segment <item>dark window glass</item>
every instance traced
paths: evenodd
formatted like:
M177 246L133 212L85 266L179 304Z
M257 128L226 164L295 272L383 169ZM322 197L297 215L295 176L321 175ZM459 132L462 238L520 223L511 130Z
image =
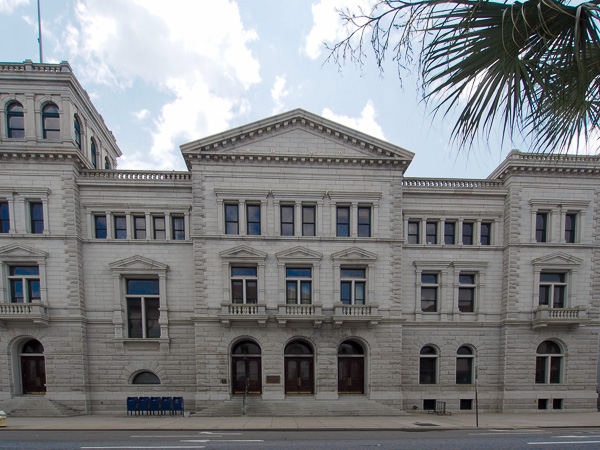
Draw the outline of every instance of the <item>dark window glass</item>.
M97 160L97 151L95 141L93 138L91 141L91 159L94 170L95 168L96 170L98 165Z
M444 227L444 243L448 245L452 245L455 244L455 237L456 223L454 222L445 222Z
M350 269L344 268L342 269L341 270L341 277L344 278L365 278L365 269Z
M419 242L419 229L420 223L418 222L412 221L408 223L408 243L411 244L418 244Z
M346 268L340 270L341 277L342 279L340 287L340 293L341 301L343 304L366 305L366 283L365 279L366 273L365 269Z
M245 354L260 355L261 353L260 347L256 344L252 342L248 341L243 341L235 346L231 354Z
M255 280L246 280L246 303L253 304L257 303L257 297L258 299L257 290L257 281Z
M312 272L311 268L286 268L286 275L287 279L286 284L286 303L291 304L311 304L312 300L311 295L312 295L311 282L310 280Z
M538 399L538 410L546 410L548 407L548 399Z
M553 409L558 410L563 409L563 399L553 399Z
M160 338L160 330L159 321L160 311L159 288L159 281L154 279L131 279L126 281L127 287L127 304L128 326L128 336L131 338Z
M159 281L150 279L146 280L146 279L131 279L127 281L127 290L128 294L139 295L159 295Z
M357 343L353 341L345 341L338 347L338 355L364 355L364 349Z
M105 169L110 171L111 167L110 161L107 155L105 158Z
M352 282L348 281L342 281L341 284L341 302L344 304L351 304L352 296L351 298L352 292Z
M539 305L546 305L552 308L564 308L565 304L566 284L565 280L566 278L564 273L552 273L542 272L540 275L539 298Z
M472 410L473 408L473 400L471 399L460 399L460 405L459 409L462 410Z
M115 238L118 239L126 239L127 235L126 216L114 216Z
M302 232L303 236L316 236L316 210L315 206L302 206Z
M547 223L548 213L536 213L536 242L547 242Z
M75 116L74 121L74 139L77 146L80 151L81 149L81 131L79 122L77 118Z
M471 274L459 274L459 312L474 312L475 288L473 285L475 284L475 275Z
M95 228L95 238L100 239L106 239L107 237L107 227L106 216L104 215L96 215L94 216Z
M480 237L481 245L491 245L491 230L492 224L489 222L482 222L481 225L481 230Z
M309 268L287 268L286 271L286 276L289 277L311 277L311 269Z
M29 202L30 212L30 225L31 233L36 234L42 234L44 230L43 208L43 204L40 202Z
M43 139L60 139L60 118L58 109L56 105L52 104L48 104L43 108L42 113Z
M9 206L8 202L0 202L0 233L9 233L10 229Z
M39 268L36 266L11 266L9 272L10 296L10 301L13 303L23 303L41 300L41 296L39 274Z
M358 207L358 237L371 237L371 207Z
M185 227L184 216L176 215L171 216L172 222L172 239L177 240L185 240Z
M261 233L260 205L247 205L246 209L247 215L247 235L260 235Z
M432 346L427 346L422 348L420 352L421 357L419 363L419 384L436 384L437 378L437 352Z
M294 205L282 205L280 209L281 215L281 236L294 236Z
M423 312L437 312L437 303L438 289L437 285L435 286L428 286L432 284L437 284L437 274L427 274L423 273L421 276L421 307Z
M256 268L248 267L232 267L232 276L249 276L256 277L257 275L257 270Z
M561 382L562 353L560 347L555 343L551 341L545 341L537 347L537 353L536 364L535 383L539 384L546 383L556 384Z
M463 222L463 237L462 241L463 245L473 245L473 235L474 223L472 222Z
M473 384L473 357L467 357L463 355L472 355L472 351L470 348L463 346L458 349L457 354L458 356L456 362L456 384Z
M239 234L239 221L238 204L225 204L225 230L226 234Z
M158 298L145 298L146 318L146 336L149 338L160 338L160 334L159 317L160 316L159 307L160 306Z
M232 290L232 303L246 303L253 304L257 303L258 298L256 274L258 270L254 267L232 267L231 270L232 278L231 282Z
M137 239L146 239L146 220L145 216L134 216L134 238Z
M154 373L150 372L140 372L133 378L132 383L133 384L160 384L160 379Z
M427 411L431 411L435 410L436 404L436 399L424 399L423 402L423 410Z
M131 338L143 338L143 330L142 323L143 325L142 312L142 300L139 298L127 298L128 324L128 336Z
M8 106L7 111L7 138L25 138L24 127L24 113L23 108L21 104L17 102L13 102Z
M576 243L576 226L577 214L566 214L565 219L565 243Z
M338 206L336 214L337 234L338 237L350 237L350 207L344 206Z
M438 223L436 222L426 222L426 243L429 244L437 244L437 233Z
M166 224L164 216L153 216L153 235L154 239L162 240L166 239Z
M284 354L288 355L292 354L293 355L309 355L313 354L311 347L304 343L299 341L295 341L290 343L285 347Z
M232 280L232 302L235 303L243 303L243 280Z

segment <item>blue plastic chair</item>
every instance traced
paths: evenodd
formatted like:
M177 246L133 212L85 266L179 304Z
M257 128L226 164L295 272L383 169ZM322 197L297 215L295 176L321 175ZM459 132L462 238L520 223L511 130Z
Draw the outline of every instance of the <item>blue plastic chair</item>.
M128 415L133 414L138 415L138 397L127 397L127 413Z
M183 397L173 397L173 410L176 415L176 411L181 411L181 415L185 414L184 413L184 402Z
M142 416L144 412L149 413L149 397L139 397L138 406L138 410Z
M154 411L155 412L160 415L161 405L161 401L160 397L151 397L150 400L149 406L149 410L150 414L154 415Z
M161 402L161 415L164 415L168 413L170 415L174 414L173 413L172 404L172 397L162 397Z

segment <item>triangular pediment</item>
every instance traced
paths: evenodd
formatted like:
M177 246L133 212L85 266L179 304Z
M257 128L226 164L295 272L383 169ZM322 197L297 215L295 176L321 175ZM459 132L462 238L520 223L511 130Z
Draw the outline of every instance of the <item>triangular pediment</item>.
M414 156L412 152L329 120L301 109L297 109L212 136L182 145L181 149L186 161L203 156L216 155L227 155L241 159L291 158L328 159L371 159L395 161L404 166L408 165Z
M583 261L582 259L575 257L564 252L557 252L538 258L533 259L532 262L535 265L573 265L580 265Z
M14 243L0 248L0 257L21 258L45 258L49 255L47 252L35 249L34 248L17 243Z
M296 260L300 259L309 260L321 260L323 256L321 253L302 247L298 246L293 248L285 250L280 252L275 255L278 260Z
M220 255L222 259L234 259L241 260L239 259L254 260L265 260L268 255L264 252L260 251L246 245L241 245L228 250L226 250L221 252Z
M331 256L333 260L349 261L353 260L368 261L373 261L377 259L377 255L376 254L357 247L352 247L335 253Z
M168 265L156 261L139 255L135 255L109 264L109 265L113 271L168 271Z

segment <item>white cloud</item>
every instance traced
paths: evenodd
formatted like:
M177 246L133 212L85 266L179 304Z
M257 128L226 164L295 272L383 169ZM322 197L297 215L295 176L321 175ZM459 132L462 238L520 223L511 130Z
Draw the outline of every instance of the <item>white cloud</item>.
M132 113L136 120L141 121L145 120L149 115L149 113L150 113L148 109L142 109L142 110L135 112Z
M285 76L277 76L275 82L271 91L271 96L274 101L275 105L273 110L273 114L277 114L283 109L284 105L283 99L289 95L289 91L285 89L286 84L286 80Z
M374 0L320 0L320 2L312 5L313 22L313 26L306 40L305 52L312 59L317 59L321 54L324 48L323 42L335 43L345 38L347 34L346 30L339 15L339 10L347 9L358 12L361 8L363 12L370 12L376 1Z
M29 0L0 0L0 13L8 14L12 14L12 13L18 6L29 4Z
M384 140L386 139L382 129L376 121L377 113L371 100L369 100L363 109L359 118L353 118L341 115L337 115L327 108L323 109L322 116L326 118L367 134L374 137Z

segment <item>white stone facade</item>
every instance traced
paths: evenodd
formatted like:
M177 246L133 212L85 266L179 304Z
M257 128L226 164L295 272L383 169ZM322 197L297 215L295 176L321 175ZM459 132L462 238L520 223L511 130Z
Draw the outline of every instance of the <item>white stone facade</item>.
M330 402L353 394L408 410L429 408L434 400L445 401L451 411L472 411L477 387L480 410L495 412L553 410L586 411L596 409L600 292L598 230L600 164L597 157L537 155L513 152L487 180L434 180L403 177L414 154L299 109L181 146L188 172L116 171L120 149L66 63L43 65L27 63L0 65L0 206L5 213L0 231L0 400L40 394L84 413L123 412L125 397L132 395L183 396L187 409L198 410L230 400L249 379L249 390L263 400L284 400L295 394ZM52 123L43 113L50 102L57 107L60 132L54 139L44 138Z

